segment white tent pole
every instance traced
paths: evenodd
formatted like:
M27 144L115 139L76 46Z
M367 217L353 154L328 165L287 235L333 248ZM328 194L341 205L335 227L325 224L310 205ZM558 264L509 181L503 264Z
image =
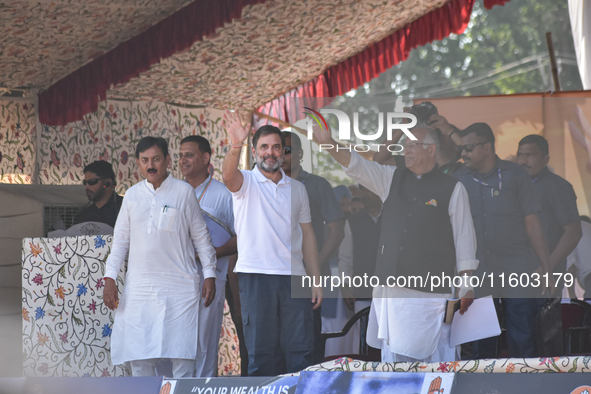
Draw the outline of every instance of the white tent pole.
M584 89L587 90L591 89L591 0L568 0L571 27L578 67Z

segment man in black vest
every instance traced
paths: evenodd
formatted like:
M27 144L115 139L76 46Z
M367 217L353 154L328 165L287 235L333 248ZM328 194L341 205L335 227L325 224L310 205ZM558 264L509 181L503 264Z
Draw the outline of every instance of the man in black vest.
M427 126L421 125L410 130L417 140L409 140L404 148L406 169L381 165L372 161L362 159L357 153L341 146L327 150L343 167L348 175L380 197L384 202L381 219L381 232L378 248L375 276L379 277L379 286L374 282L372 309L368 331L368 344L375 347L382 347L382 361L453 361L459 358L458 348L449 346L450 324L443 323L446 300L452 296L451 284L447 283L432 288L424 283L430 275L453 277L458 272L464 279L459 294L461 301L460 313L464 313L473 301L473 291L467 278L478 265L475 255L475 235L466 190L460 182L440 172L436 163L438 144L437 133ZM319 144L337 146L329 130L314 130Z

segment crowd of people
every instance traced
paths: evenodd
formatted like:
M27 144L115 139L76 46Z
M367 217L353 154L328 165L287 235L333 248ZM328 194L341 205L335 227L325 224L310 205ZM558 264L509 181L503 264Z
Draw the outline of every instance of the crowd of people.
M402 143L405 156L396 156L383 149L371 161L339 145L325 127L314 130L317 143L335 146L327 150L357 185L332 188L326 180L301 168L303 153L300 136L269 125L260 127L253 135L251 152L256 162L252 170L239 170L238 163L251 127L242 123L238 112L226 112L222 121L231 143L223 163L223 185L209 174L211 147L204 137L190 136L181 141L179 163L184 180L175 179L167 170L172 162L165 139L145 136L137 145L136 162L145 180L128 189L123 201L112 191L116 179L108 163L92 163L85 168L84 182L91 205L79 215L112 224L113 212L118 212L105 276L104 305L117 311L112 334L111 356L114 364L129 363L133 376L156 375L156 365L163 359L171 359L173 377L216 376L217 354L227 280L241 343L245 348L243 364L248 375L271 376L300 370L323 360L322 323L336 316L334 300L323 296L340 297L348 309L358 311L371 305L367 343L381 350L382 361L458 361L460 350L449 343L450 323L443 320L449 298L459 297L459 314L467 312L476 298L492 295L505 326L510 357L533 357L539 355L535 317L548 298L559 297L565 282L552 280L567 272L574 272L582 286L588 287L590 268L584 268L589 256L578 245L582 235L591 236L580 220L572 185L549 169L549 143L540 135L528 135L518 143L516 162L503 160L495 154L495 135L486 123L476 123L462 130L449 124L429 102L409 108L419 121L411 130L414 140L395 133L386 144ZM466 279L459 286L430 288L409 284L405 286L343 286L335 295L321 286L322 278L336 273L354 277L375 276L384 284L391 277L428 276L435 273ZM493 280L471 285L470 277L498 277L504 273L551 279L544 285L503 286ZM497 357L497 337L471 343L472 358ZM127 271L121 298L116 276L127 259ZM304 276L314 278L310 287L302 286Z

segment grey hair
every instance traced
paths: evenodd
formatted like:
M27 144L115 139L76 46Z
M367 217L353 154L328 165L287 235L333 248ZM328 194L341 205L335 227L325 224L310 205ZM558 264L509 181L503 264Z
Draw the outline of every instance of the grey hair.
M417 129L423 129L427 132L423 140L423 143L428 144L434 144L436 147L436 152L440 151L439 150L439 145L440 141L437 133L434 129L425 123L419 121L410 131ZM426 149L428 145L423 145L423 148Z

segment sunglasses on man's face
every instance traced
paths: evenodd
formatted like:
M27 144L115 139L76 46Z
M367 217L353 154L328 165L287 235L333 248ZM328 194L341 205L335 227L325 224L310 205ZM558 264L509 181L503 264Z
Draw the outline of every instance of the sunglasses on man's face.
M467 153L471 153L476 147L477 146L485 144L489 142L482 142L478 143L463 145L458 145L457 147L460 153L461 153L465 150Z
M291 154L291 146L285 146L284 151L285 154L288 155L286 154Z
M89 186L93 186L97 184L101 179L102 178L94 178L87 180L83 180L82 182L84 186L89 185Z

